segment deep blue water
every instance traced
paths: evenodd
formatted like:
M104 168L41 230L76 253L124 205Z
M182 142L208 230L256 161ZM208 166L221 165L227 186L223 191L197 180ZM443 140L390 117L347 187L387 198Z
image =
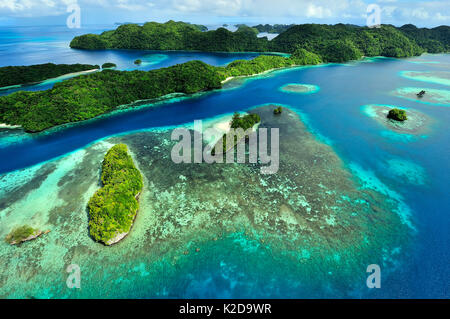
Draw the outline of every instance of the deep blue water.
M120 133L160 126L177 125L222 114L247 109L264 103L279 103L287 105L306 115L311 130L326 142L330 143L346 164L356 163L363 168L374 172L382 182L403 196L413 212L413 219L417 229L412 259L404 261L402 269L383 283L383 288L373 293L374 297L391 298L413 298L450 297L450 244L449 236L450 218L450 199L447 188L450 183L450 133L447 127L450 118L449 107L420 103L399 98L390 93L398 87L418 87L448 90L448 86L416 81L400 77L399 72L407 70L426 71L449 71L450 55L429 55L419 58L403 60L393 59L376 59L369 63L358 63L299 68L273 73L269 76L248 80L238 88L213 92L183 100L121 113L59 129L24 137L22 133L15 131L0 134L0 174L56 158L103 138ZM49 62L66 63L76 62L97 64L109 61L117 63L119 68L128 69L135 59L143 56L144 52L128 51L86 52L67 49L67 35L55 30L39 38L34 38L42 29L34 28L31 35L20 29L11 31L0 30L0 65L29 64ZM386 129L373 119L363 114L361 107L368 104L387 104L413 108L429 116L434 120L426 135L407 140L400 134L386 135ZM399 159L411 162L424 169L425 179L424 184L414 185L392 175L386 168L386 160ZM169 56L160 63L149 67L161 67L196 58L218 66L240 57L250 58L250 55L191 53L164 53ZM279 88L288 83L304 83L320 86L320 92L304 95L281 92ZM419 60L435 61L443 64L430 64L410 63ZM4 39L4 34L10 34L10 38Z

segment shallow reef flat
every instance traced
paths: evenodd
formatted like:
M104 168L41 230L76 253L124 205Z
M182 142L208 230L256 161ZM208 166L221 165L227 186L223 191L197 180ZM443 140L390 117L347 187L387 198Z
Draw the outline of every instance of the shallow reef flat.
M306 94L310 94L318 92L320 89L318 86L310 84L309 84L290 83L285 85L280 88L280 91L284 92L293 93Z
M403 71L399 73L403 77L414 80L432 83L446 85L450 85L450 72L446 71Z
M429 88L407 87L402 87L394 90L392 94L398 97L413 101L420 102L418 103L432 104L442 106L450 106L450 90L433 89ZM423 90L427 91L422 97L418 97L416 94Z
M32 226L52 230L48 235L14 248L5 242L0 242L0 297L13 298L78 298L101 297L105 298L214 297L359 297L366 291L367 265L380 264L385 275L394 270L405 256L413 231L396 211L404 205L399 197L392 198L374 188L364 187L329 146L318 141L306 128L296 113L286 108L277 117L273 113L273 104L249 110L261 116L261 128L280 128L280 168L276 175L261 175L260 164L174 164L169 156L175 142L170 140L171 130L152 130L110 138L57 160L32 168L0 176L0 183L11 184L0 196L0 236L4 237L15 226L26 223ZM88 200L99 187L101 162L108 148L120 142L128 145L136 165L144 176L144 189L140 198L140 209L130 234L118 244L108 248L95 242L89 237L87 207ZM76 263L81 269L81 289L68 289L66 267ZM22 182L21 176L26 176L26 183Z
M397 133L408 134L416 136L427 134L429 132L432 119L428 116L421 112L408 108L401 107L397 106L377 104L371 104L362 106L362 112L368 116L372 118L382 125L387 129ZM389 119L388 120L387 116L390 110L394 108L405 110L408 118L407 120L402 122Z
M158 64L165 60L169 59L169 56L165 54L147 54L142 57L142 66L149 66Z

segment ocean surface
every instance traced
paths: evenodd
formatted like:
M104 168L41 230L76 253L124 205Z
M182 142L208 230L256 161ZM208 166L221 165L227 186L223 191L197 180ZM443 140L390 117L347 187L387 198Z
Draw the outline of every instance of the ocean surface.
M170 265L161 264L161 273L166 274L169 297L306 297L433 298L450 298L450 197L447 192L450 181L450 133L448 126L450 119L450 55L441 54L404 59L368 58L358 62L293 68L228 83L223 90L175 98L108 115L81 123L55 128L39 134L26 134L17 129L0 131L0 235L4 235L24 217L40 220L46 211L54 208L54 194L66 176L65 165L72 165L66 161L114 137L127 136L132 139L132 133L189 124L196 120L214 118L266 104L284 105L297 113L318 142L328 145L341 159L344 166L360 184L404 204L402 219L408 230L408 242L396 256L395 269L387 269L380 289L367 289L365 282L354 292L334 290L330 295L311 290L298 290L278 280L282 273L285 278L290 269L274 257L272 264L267 251L260 255L251 251L246 259L233 254L232 242L245 240L237 233L218 241L215 246L205 242L202 247L208 269L202 269L201 263L191 267L186 264L186 271L204 271L206 278L177 269L175 276ZM136 69L132 62L138 57L144 61L142 70L164 67L196 59L214 65L224 65L236 59L252 59L257 53L148 52L125 50L97 51L90 52L70 49L67 44L74 35L107 30L113 26L101 26L90 29L69 30L64 27L30 27L0 28L0 66L45 63L81 63L100 64L113 61L122 70ZM0 296L27 297L27 282L34 298L78 296L71 293L62 294L59 289L42 288L29 276L13 272L7 274L20 283L14 293L0 285ZM84 296L156 297L155 291L141 292L146 289L139 285L139 292L132 288L138 283L113 273L100 277L91 277L91 281L121 282L122 292L115 294L92 290ZM35 173L54 163L59 163L55 183L43 183L23 199L14 189L20 189ZM393 127L379 113L384 106L398 106L415 113L411 128ZM123 264L145 277L152 273L137 256ZM33 264L33 250L25 250L17 260L28 260L27 265L46 272L41 258L40 264ZM288 84L304 84L318 89L301 93L282 90ZM264 279L257 280L248 273L264 259ZM184 282L181 295L173 294L174 285L169 284L175 277ZM12 247L1 241L0 259L10 256ZM62 248L56 245L54 251L47 251L47 258L63 258ZM423 89L429 92L425 99L417 99L414 93ZM18 254L23 247L45 241L44 237L16 249ZM49 281L64 274L48 272ZM45 89L53 85L35 86L26 89ZM164 276L157 289L165 290ZM71 252L72 256L83 253L83 249ZM89 269L96 267L85 260ZM339 277L339 269L335 269L334 275ZM10 265L17 262L7 259Z

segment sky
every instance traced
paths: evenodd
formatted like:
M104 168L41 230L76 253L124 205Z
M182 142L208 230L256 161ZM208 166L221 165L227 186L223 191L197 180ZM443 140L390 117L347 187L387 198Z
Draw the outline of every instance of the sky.
M360 25L366 25L368 5L373 3L379 6L381 23L399 26L410 23L414 24L420 27L433 27L441 25L450 25L450 0L434 0L430 1L418 0L0 0L0 25L16 26L31 25L64 25L71 12L68 8L72 8L75 3L80 9L81 29L84 25L121 23L126 22L141 23L149 21L164 22L170 20L183 21L208 25L216 25L224 23L272 24L279 23L289 24L316 23L334 24L339 23L348 23Z

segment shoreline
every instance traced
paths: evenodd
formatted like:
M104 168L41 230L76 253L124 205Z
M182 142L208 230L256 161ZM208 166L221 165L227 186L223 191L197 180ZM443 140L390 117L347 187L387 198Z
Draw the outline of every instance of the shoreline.
M0 129L18 129L22 127L19 125L11 125L3 123L0 123Z
M221 84L224 84L234 79L244 78L248 78L266 74L270 73L275 71L282 70L299 67L306 66L314 66L312 65L293 65L293 66L277 68L270 69L262 72L260 73L249 75L235 76L229 77L222 81L221 80ZM323 65L324 63L320 64L317 65Z
M47 82L48 81L56 80L61 79L70 78L86 74L89 74L98 71L102 70L100 69L90 69L92 70L88 70L82 71L69 73L61 75L57 77L51 78L46 79L41 81L35 82L26 83L18 84L13 85L4 87L0 87L0 91L6 91L12 89L27 87L35 85L39 85Z

